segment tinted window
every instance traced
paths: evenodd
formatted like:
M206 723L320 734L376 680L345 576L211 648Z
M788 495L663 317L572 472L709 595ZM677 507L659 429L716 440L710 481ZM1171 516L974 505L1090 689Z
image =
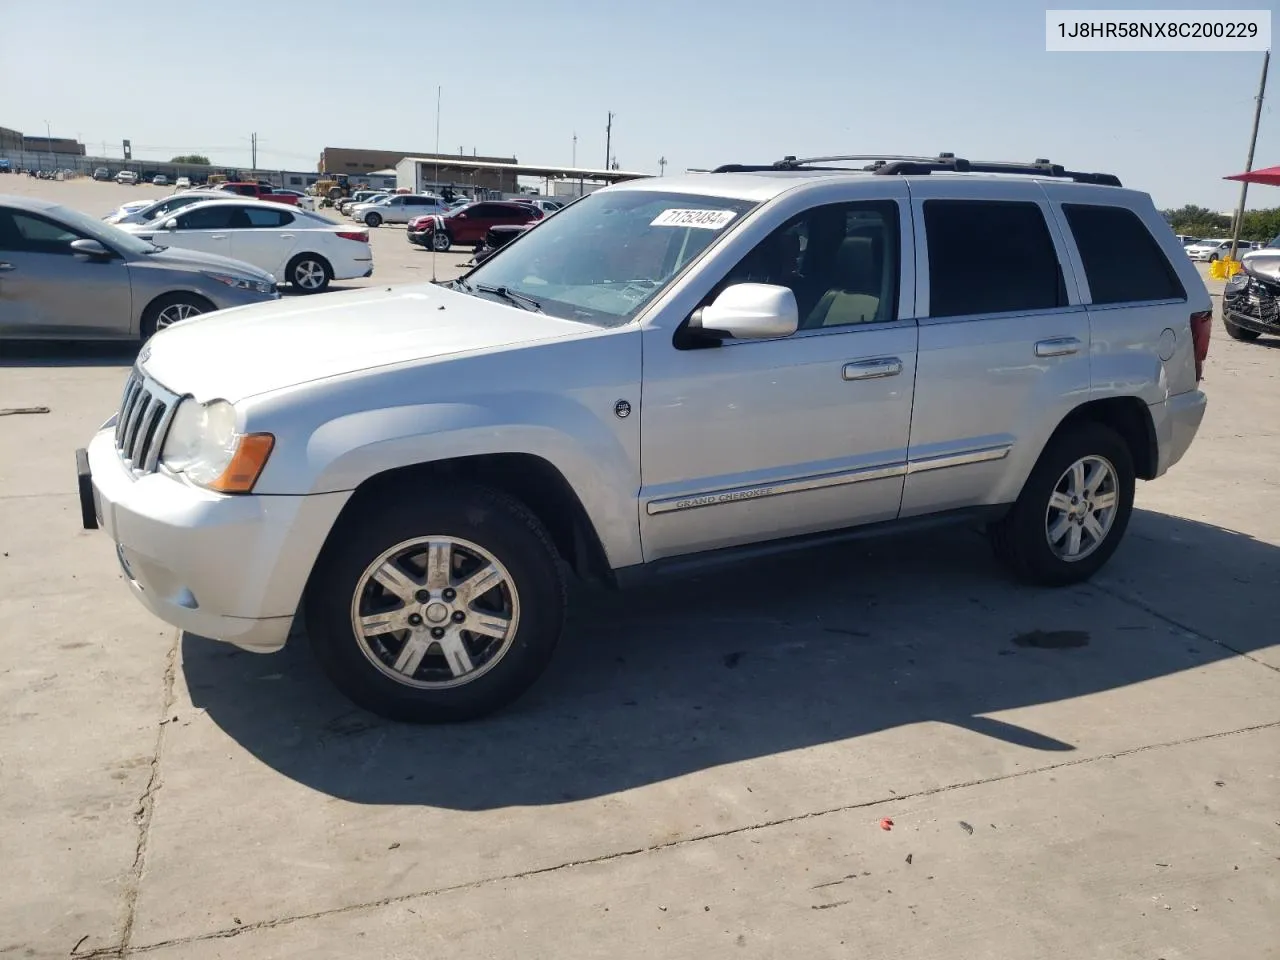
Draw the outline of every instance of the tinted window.
M1132 211L1122 207L1076 204L1063 204L1063 210L1075 239L1084 268L1093 304L1103 304L1168 299L1185 299L1185 292L1173 268L1141 219Z
M269 209L255 208L245 208L244 212L248 219L249 227L281 227L293 222L294 218L291 214L283 210L278 211Z
M787 286L795 293L802 330L895 320L898 296L899 212L893 201L872 201L819 207L793 218L766 238L732 270L715 292L731 284L750 282Z
M0 210L0 250L16 252L59 254L71 255L70 243L86 236L51 221L21 212Z
M928 249L930 284L930 315L934 317L964 316L1016 311L1043 310L1066 305L1065 284L1044 216L1038 204L1027 202L959 200L928 200L923 204Z
M216 202L202 209L193 210L178 217L180 229L189 230L214 229L229 229L233 224L234 213L243 210L241 206L223 202Z

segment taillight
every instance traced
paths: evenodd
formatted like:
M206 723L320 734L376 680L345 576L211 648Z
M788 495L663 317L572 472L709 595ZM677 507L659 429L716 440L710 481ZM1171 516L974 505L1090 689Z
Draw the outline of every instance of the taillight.
M1194 313L1190 317L1190 324L1194 351L1196 379L1198 383L1203 377L1203 370L1208 354L1212 325L1212 310Z
M336 235L341 238L364 243L368 243L369 235L367 231L339 231Z

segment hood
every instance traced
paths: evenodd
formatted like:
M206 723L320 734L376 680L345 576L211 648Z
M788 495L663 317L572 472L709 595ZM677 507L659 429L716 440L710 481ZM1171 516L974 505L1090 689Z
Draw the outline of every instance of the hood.
M263 281L276 282L273 275L257 267L235 259L192 249L173 247L166 248L154 254L146 254L138 258L141 262L182 269L210 270Z
M232 402L290 386L387 365L436 360L460 354L528 344L594 332L596 328L461 293L428 284L346 293L331 293L316 297L297 297L208 314L173 325L149 339L138 360L146 372L171 390L204 401L221 398Z
M1245 255L1242 260L1242 268L1245 273L1272 284L1280 284L1280 249L1265 248L1261 250L1253 251Z

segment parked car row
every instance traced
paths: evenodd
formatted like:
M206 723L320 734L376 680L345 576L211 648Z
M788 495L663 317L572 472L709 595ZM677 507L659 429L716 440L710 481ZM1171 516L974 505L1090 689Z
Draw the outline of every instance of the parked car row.
M1222 259L1227 259L1230 255L1232 243L1231 238L1212 238L1200 239L1179 235L1179 239L1183 242L1186 253L1194 261L1213 262ZM1237 255L1262 248L1262 243L1241 240L1237 245Z

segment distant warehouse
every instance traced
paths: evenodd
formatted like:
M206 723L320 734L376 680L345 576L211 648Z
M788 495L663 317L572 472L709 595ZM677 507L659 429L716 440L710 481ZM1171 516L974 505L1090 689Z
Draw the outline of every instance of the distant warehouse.
M502 165L517 165L517 157L499 157L459 154L436 154L418 151L397 151L354 148L324 147L320 157L318 171L330 174L346 174L354 177L369 176L376 172L396 167L407 157L432 161L433 173L438 164L438 180L509 193L518 192L516 172L501 170ZM473 165L478 162L488 165L478 171Z

